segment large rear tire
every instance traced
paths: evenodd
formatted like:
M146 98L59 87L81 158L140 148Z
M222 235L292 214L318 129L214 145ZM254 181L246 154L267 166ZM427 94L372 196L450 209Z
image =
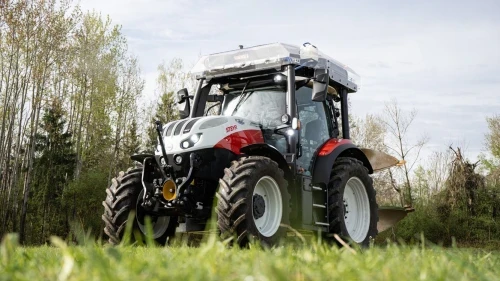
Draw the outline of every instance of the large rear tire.
M141 181L142 168L132 168L125 172L120 172L118 177L112 179L112 185L106 189L107 196L105 201L103 201L104 211L102 218L105 224L104 231L110 244L116 245L120 243L123 237L131 210L135 213L131 238L134 241L134 234L137 233L142 236L143 242L146 233L145 220L145 212L141 206L142 193L143 189ZM153 231L152 236L159 244L164 245L169 237L175 236L175 230L177 222L175 217L161 216L163 217L151 217Z
M378 206L376 200L376 192L373 187L373 181L368 173L368 169L364 166L362 162L354 158L346 157L340 157L335 162L328 187L329 201L328 209L330 221L330 234L337 234L348 241L356 243L362 246L368 246L371 238L372 240L378 233L377 229L378 215Z
M220 180L217 195L218 201L216 211L218 228L223 238L236 237L235 245L246 246L251 240L255 240L266 246L274 246L286 233L286 228L282 224L289 225L290 197L287 188L288 184L284 177L283 171L278 167L277 163L266 157L252 156L242 158L237 161L233 161L232 165L224 171L224 177Z

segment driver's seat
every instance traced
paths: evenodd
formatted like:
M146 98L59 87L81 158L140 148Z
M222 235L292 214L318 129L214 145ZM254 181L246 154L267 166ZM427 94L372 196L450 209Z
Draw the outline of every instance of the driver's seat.
M316 119L309 122L304 125L303 130L303 137L301 138L303 141L302 145L303 147L303 155L297 160L300 166L305 169L304 174L306 175L310 175L309 169L311 165L311 162L313 155L318 147L321 143L321 133L322 123L320 119Z
M317 119L307 123L305 127L305 138L307 141L309 146L311 144L310 141L314 141L317 146L321 140L321 134L322 124L321 120Z

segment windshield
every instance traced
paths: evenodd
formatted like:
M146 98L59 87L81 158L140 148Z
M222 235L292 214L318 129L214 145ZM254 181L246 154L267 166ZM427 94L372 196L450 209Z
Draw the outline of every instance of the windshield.
M272 89L267 90L249 90L244 93L239 92L229 93L227 95L223 107L222 115L229 116L235 116L245 118L262 125L263 129L270 128L275 128L280 125L282 125L281 116L286 113L286 93L284 90Z

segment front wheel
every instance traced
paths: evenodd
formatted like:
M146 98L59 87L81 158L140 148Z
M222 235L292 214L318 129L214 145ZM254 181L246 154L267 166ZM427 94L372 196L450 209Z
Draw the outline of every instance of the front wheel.
M143 240L146 233L145 218L146 212L141 205L143 188L141 182L142 168L129 169L127 172L120 172L119 177L113 178L111 186L106 189L107 196L105 201L103 201L104 211L102 218L105 224L104 231L110 244L116 245L120 243L124 235L125 229L128 222L129 214L131 211L135 212L135 217L133 223L133 232L139 234ZM175 235L176 221L175 217L164 216L156 217L151 217L152 237L157 242L162 245L166 243L168 238Z
M223 237L236 237L236 243L241 246L245 246L252 238L265 245L270 246L274 245L286 234L286 230L281 224L289 224L290 198L287 188L287 182L284 178L282 170L278 167L277 163L266 157L251 156L242 158L233 162L230 168L225 169L225 174L219 183L219 189L216 195L218 199L216 211L218 219L218 227Z
M376 200L376 193L373 187L373 182L362 162L356 159L347 157L340 157L335 162L328 187L329 201L328 209L330 221L330 234L337 234L343 238L354 242L362 246L368 246L370 239L374 238L378 233L377 229L378 215L378 206Z

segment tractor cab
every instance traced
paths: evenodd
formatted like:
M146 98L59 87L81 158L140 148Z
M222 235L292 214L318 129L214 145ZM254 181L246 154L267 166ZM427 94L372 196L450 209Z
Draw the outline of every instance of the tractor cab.
M287 44L276 43L241 49L202 57L192 70L196 75L199 82L198 90L195 94L192 109L191 104L185 103L184 118L195 118L207 115L208 107L222 116L235 116L247 119L261 128L265 142L285 156L294 173L311 174L312 158L317 149L329 139L338 138L342 129L344 139L349 139L349 129L347 101L347 93L356 92L358 87L359 77L353 70L318 51L316 47L308 43L299 47ZM337 117L341 117L339 112L343 112L342 121L343 127L339 129ZM185 101L185 90L181 90L179 100ZM339 106L334 102L340 102Z

